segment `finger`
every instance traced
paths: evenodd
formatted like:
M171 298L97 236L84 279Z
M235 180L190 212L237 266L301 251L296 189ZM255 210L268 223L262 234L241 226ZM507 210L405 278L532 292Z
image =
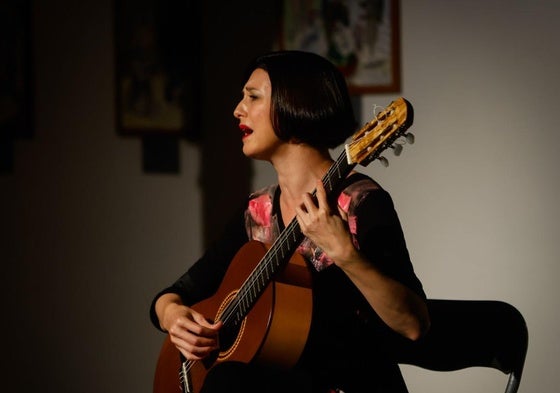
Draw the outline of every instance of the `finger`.
M188 359L195 360L199 360L209 355L213 351L217 348L217 344L213 343L209 345L203 345L199 342L195 342L193 343L189 340L185 340L175 337L171 336L171 341L182 354Z
M202 326L217 331L222 326L222 322L219 321L215 323L213 323L209 321L201 314L197 313L193 313L193 317L194 321L198 323Z
M215 329L201 326L198 324L191 321L191 322L182 327L174 326L173 329L169 331L171 339L178 347L182 347L191 352L196 353L208 352L218 347L218 331Z
M214 350L218 348L217 340L197 336L191 333L187 334L183 336L169 335L171 341L177 348L186 352L194 354L196 356L204 356Z
M199 343L205 346L216 346L216 338L218 334L218 329L212 325L209 326L203 326L198 322L202 321L200 316L196 317L192 313L190 318L182 318L174 325L169 330L170 335L178 338L178 339L186 341L194 345L199 337L205 339ZM205 320L203 321L205 325L210 324ZM198 321L194 319L198 317Z
M191 322L185 325L185 328L188 333L193 335L197 337L201 337L206 338L210 340L216 340L217 336L222 325L221 323L215 324L211 324L205 320L203 325L197 322Z
M302 207L298 206L296 206L295 209L295 214L298 219L302 219L306 212L304 211Z
M295 213L296 213L295 217L302 232L305 232L307 224L307 214L302 208L298 207L295 208Z
M304 213L309 213L318 208L315 200L313 196L309 193L304 193L302 197L302 204L301 208Z
M322 181L318 179L316 189L316 196L318 203L319 207L324 206L328 206L327 199L327 195Z
M324 211L326 215L330 215L331 213L331 209L330 205L328 201L327 194L326 190L321 180L318 180L317 183L316 193L316 197L318 204L319 210L320 210Z

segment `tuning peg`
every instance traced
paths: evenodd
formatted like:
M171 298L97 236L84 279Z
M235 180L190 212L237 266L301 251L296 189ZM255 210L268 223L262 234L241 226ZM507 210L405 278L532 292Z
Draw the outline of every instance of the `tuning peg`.
M396 143L391 146L391 147L393 150L395 156L400 156L400 155L402 152L403 148L402 144Z
M408 134L405 134L405 139L408 144L414 144L415 140L415 138L414 134L410 133L406 133Z
M388 167L389 166L389 162L385 157L381 156L378 159L384 167Z

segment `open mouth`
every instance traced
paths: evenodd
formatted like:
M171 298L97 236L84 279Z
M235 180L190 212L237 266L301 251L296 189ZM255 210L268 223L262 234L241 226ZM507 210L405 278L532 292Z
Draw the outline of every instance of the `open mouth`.
M253 133L253 130L247 126L242 124L240 124L239 127L242 133L242 138L244 138L248 136Z

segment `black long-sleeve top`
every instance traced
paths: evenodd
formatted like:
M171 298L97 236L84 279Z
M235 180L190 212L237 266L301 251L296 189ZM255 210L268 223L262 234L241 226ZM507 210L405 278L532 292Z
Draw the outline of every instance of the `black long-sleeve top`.
M341 269L333 264L319 271L310 263L313 281L313 315L311 328L305 349L298 366L311 372L318 377L330 380L337 386L370 386L391 386L394 392L406 391L397 365L392 356L390 344L396 334L382 321L363 296ZM346 179L341 188L350 201L349 220L355 243L362 253L385 274L402 283L425 299L425 294L420 281L414 272L398 217L390 195L371 179L363 174L354 174ZM177 293L185 304L191 305L212 295L219 286L234 255L249 240L247 223L248 211L246 205L228 224L223 235L191 268L169 287L158 293L154 299L150 312L153 324L159 329L159 324L154 308L156 299L164 293ZM272 214L280 218L279 187L272 187ZM276 221L280 231L284 230L281 219ZM251 195L250 200L261 194Z

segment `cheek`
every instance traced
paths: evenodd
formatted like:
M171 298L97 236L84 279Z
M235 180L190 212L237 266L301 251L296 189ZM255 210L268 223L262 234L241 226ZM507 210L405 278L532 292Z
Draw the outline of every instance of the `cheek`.
M271 117L270 119L270 114L268 110L260 110L256 115L260 124L264 125L268 125L271 126L272 124Z
M260 105L259 107L255 108L255 113L261 118L270 118L270 107L267 105Z

